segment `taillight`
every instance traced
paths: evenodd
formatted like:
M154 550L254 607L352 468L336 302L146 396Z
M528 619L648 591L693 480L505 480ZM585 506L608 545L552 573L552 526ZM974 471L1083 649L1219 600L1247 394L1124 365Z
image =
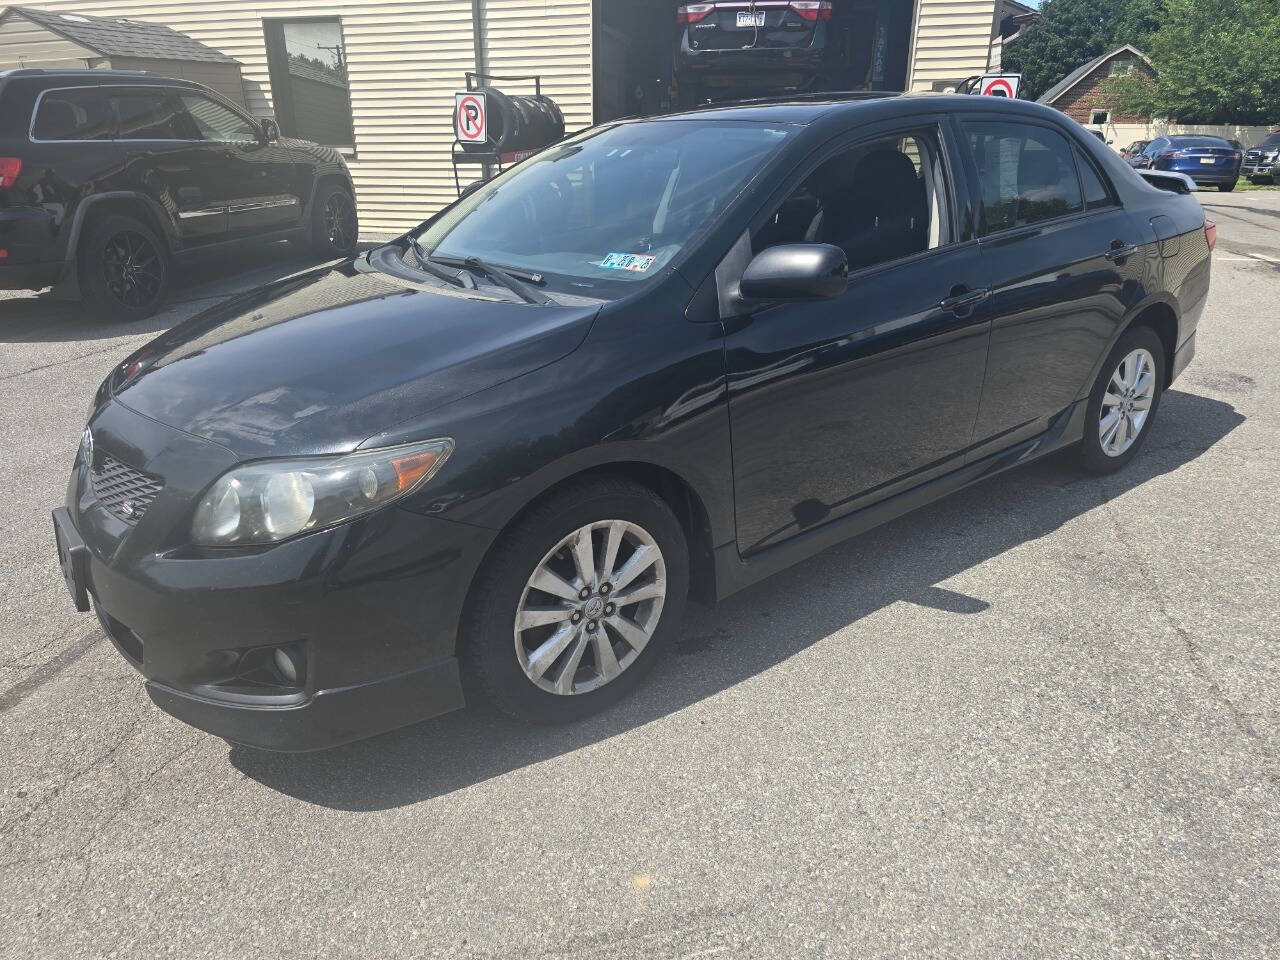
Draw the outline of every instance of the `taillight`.
M1206 219L1204 225L1205 238L1210 252L1212 252L1216 245L1217 231L1217 226L1216 222Z
M697 23L707 17L715 8L715 3L698 3L679 7L676 12L677 24L681 26Z
M833 5L831 0L794 0L789 5L790 10L806 21L828 21L832 19L833 13Z
M15 183L21 171L22 166L22 162L21 158L13 157L0 157L0 187L12 187Z

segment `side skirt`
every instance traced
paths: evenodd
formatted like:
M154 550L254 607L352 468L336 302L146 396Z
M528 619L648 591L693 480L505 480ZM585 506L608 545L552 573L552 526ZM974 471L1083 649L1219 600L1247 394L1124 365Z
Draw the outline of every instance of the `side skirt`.
M742 558L735 541L717 549L715 555L717 598L722 599L837 544L973 484L1071 445L1082 439L1087 401L1081 399L1057 415L1043 433L855 512L799 534L783 543Z

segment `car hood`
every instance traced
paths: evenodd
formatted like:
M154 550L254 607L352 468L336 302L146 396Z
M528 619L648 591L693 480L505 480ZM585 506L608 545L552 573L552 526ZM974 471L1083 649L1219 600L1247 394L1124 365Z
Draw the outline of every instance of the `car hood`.
M367 438L412 417L544 366L570 353L584 340L599 305L535 306L443 293L376 270L361 259L300 274L241 296L173 328L131 356L113 373L110 390L117 401L150 418L226 447L243 458L351 451Z

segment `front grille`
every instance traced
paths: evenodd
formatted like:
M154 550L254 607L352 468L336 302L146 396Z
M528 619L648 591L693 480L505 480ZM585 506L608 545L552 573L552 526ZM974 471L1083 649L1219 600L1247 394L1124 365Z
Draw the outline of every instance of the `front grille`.
M135 523L144 515L147 509L163 487L162 480L129 466L102 452L97 458L91 473L93 493L100 504L116 517L126 522Z
M1259 163L1262 159L1262 151L1255 149L1246 151L1244 155L1244 161L1250 163Z

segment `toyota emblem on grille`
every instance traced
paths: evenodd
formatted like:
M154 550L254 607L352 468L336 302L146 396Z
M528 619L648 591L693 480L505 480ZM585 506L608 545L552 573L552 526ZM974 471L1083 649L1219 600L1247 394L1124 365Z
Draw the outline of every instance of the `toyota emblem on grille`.
M131 500L125 500L120 505L120 511L127 517L132 517L136 510L135 503Z
M93 463L94 445L93 435L91 429L86 428L82 437L81 449L82 459L86 466L92 467Z

